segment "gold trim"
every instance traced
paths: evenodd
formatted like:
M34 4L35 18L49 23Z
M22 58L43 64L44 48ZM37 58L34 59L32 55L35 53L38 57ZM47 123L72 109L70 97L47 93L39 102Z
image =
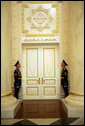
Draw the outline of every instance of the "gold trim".
M56 79L50 79L52 78L43 79L42 77L42 84L48 85L51 84L49 85L53 84L56 84ZM45 83L46 80L54 80L54 83Z
M43 93L45 96L56 95L56 86L44 86L43 89ZM45 94L45 88L54 88L54 94L48 93L50 94Z
M29 7L28 4L22 4L22 8L25 7L23 8L28 8Z
M39 87L26 87L26 95L30 95L34 96L35 95L39 95ZM28 93L28 88L37 88L37 94L28 94L29 92Z
M48 77L48 78L52 77L56 77L55 64L55 48L43 48L43 77ZM54 49L54 76L45 76L45 68L44 55L44 49Z
M12 91L10 92L5 94L1 94L1 97L12 95Z
M39 77L38 72L38 48L26 48L26 77L29 78L38 78ZM37 76L28 76L28 64L27 66L28 62L28 58L27 60L28 56L27 50L31 49L29 50L33 49L37 49Z
M52 37L56 35L54 34L26 34L26 37L48 37L46 36Z
M40 78L38 79L27 79L26 81L26 85L35 85L40 84ZM27 81L37 81L37 84L31 84Z
M42 37L45 36L43 37L48 36L55 36L57 32L58 34L59 32L59 5L53 1L34 1L36 2L32 1L28 1L27 4L23 5L22 6L22 32L23 34L24 32L27 37ZM25 30L27 31L25 32L24 25L24 8L27 8L28 7L30 3L51 3L53 8L56 8L56 29L51 31L53 32L50 34L29 34L29 30Z
M61 77L61 79L64 79L64 77Z
M70 90L70 94L81 96L84 96L84 94L75 92Z
M50 3L55 4L55 1L25 1L28 3L37 3L35 4L42 3Z
M56 72L55 61L55 47L54 49L54 78L56 76Z
M40 83L40 77L39 79L39 85Z

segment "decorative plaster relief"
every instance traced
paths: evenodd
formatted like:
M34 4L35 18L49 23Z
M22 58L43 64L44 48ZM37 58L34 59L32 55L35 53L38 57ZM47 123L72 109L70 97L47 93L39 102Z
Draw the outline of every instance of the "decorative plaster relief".
M59 6L58 4L54 4L54 2L49 2L49 3L45 1L45 4L43 1L43 5L41 2L37 1L36 4L36 5L35 7L35 3L33 3L29 1L28 3L24 4L22 4L22 32L24 36L29 37L35 37L44 36L42 37L47 36L55 36L58 32L59 34Z
M40 5L37 9L33 9L31 10L31 14L27 19L31 24L31 28L34 29L35 27L38 31L42 32L40 31L43 31L44 28L50 28L50 23L53 19L51 15L50 14L50 9L45 9L41 6Z
M26 37L22 36L22 43L60 43L60 39L59 36L53 37Z

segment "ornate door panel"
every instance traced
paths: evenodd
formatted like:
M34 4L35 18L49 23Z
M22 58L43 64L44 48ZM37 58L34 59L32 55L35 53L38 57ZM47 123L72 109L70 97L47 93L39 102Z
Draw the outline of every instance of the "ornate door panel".
M58 50L57 46L27 46L29 47L25 46L23 48L23 82L23 98L26 99L54 99L59 98L59 74L58 57Z

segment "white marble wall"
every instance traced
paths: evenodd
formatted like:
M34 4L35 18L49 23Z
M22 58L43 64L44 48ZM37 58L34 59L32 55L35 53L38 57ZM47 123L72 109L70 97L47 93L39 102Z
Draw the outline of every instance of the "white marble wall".
M70 70L69 68L70 80L70 89L75 92L79 94L84 94L84 2L82 1L73 1L75 2L71 2L69 3L70 13L70 20L69 25L70 23L69 27L70 25L69 29L70 27L70 40L69 51L70 57L69 61L70 60L69 66Z
M11 10L11 3L6 1L7 2L2 1L1 4L1 94L5 94L10 92L11 90L11 12L10 14Z
M60 51L61 57L60 61L62 61L64 58L68 64L68 68L69 76L70 90L76 94L83 95L84 91L84 3L81 1L64 1L61 3L61 7L60 26Z
M15 67L14 64L15 64L17 60L19 60L21 65L22 65L22 51L21 36L21 4L19 3L16 2L18 1L12 1L11 4L12 2L11 6L12 18L12 88L14 85L14 71Z
M68 63L69 55L68 56L69 49L69 42L70 44L69 37L69 8L68 4L69 6L68 1L64 1L66 2L62 2L60 5L60 52L61 56L60 54L61 58L61 62L64 58Z
M12 106L16 103L17 103L16 97L15 99L12 95L12 87L11 89L12 84L11 77L12 79L11 72L11 62L12 56L11 58L12 46L12 41L11 43L12 36L11 19L11 2L7 1L4 2L3 0L1 3L1 108ZM5 114L7 114L6 112L5 110ZM0 113L3 114L3 112Z
M69 5L68 1L63 1L65 2L61 2L60 5L60 27L59 25L60 29L60 67L61 69L61 64L62 60L64 60L68 63L66 64L69 64L69 58L70 58L69 55L70 55L69 52L70 38L69 40ZM61 89L61 94L64 98L65 95L62 86ZM69 65L67 66L68 72L69 70ZM68 75L69 77L69 74ZM69 78L68 79L69 81Z

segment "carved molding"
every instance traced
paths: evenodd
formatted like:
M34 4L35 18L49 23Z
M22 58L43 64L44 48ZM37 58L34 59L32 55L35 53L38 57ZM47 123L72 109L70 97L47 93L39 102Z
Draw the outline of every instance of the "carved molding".
M54 86L44 86L43 89L43 93L45 96L56 95L56 87ZM55 90L53 90L54 92L51 91L49 92L49 89L46 93L46 88L50 89L50 90L53 89Z
M53 19L51 15L50 14L50 10L49 9L45 9L40 5L37 9L33 9L31 10L31 14L27 19L31 24L31 28L34 29L36 29L41 32L42 31L44 30L42 29L49 28L50 28L50 23Z
M39 95L39 88L37 87L26 87L26 95L35 95L33 96ZM32 91L34 88L34 92ZM30 92L28 90L29 88Z
M51 36L55 36L58 32L59 34L59 6L58 4L54 4L54 2L47 1L43 2L43 4L46 3L50 3L52 4L52 8L55 8L56 10L56 24L55 29L51 29L51 33L45 33L41 32L43 33L40 32L43 31L45 29L50 29L50 24L53 20L53 18L50 13L50 9L46 9L44 8L40 5L35 9L32 8L30 12L31 12L30 15L31 16L29 16L25 19L25 9L28 8L29 10L29 4L32 3L32 1L27 2L26 4L22 4L22 31L23 35L25 35L27 37L38 37L42 36L40 37ZM26 19L30 24L30 28L34 30L35 29L37 29L39 33L37 34L35 33L31 34L29 33L29 29L25 28L25 21ZM36 1L36 3L41 3L41 1ZM34 0L33 2L34 3Z

